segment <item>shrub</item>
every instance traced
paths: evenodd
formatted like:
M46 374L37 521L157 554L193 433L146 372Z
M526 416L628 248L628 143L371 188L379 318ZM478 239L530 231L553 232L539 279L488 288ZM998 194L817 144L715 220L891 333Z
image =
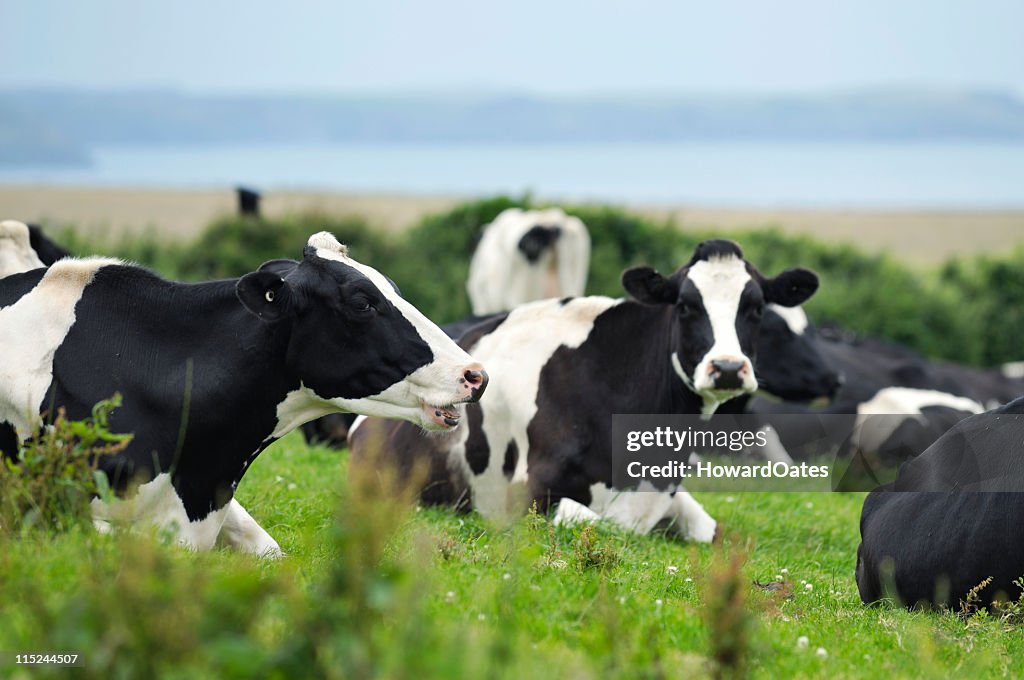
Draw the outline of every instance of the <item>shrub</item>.
M74 526L88 525L91 521L90 500L106 490L106 477L96 471L98 457L118 452L130 441L130 436L110 433L107 422L110 412L120 405L120 395L115 395L112 399L101 402L94 407L91 418L81 421L68 421L61 410L51 426L41 428L17 453L11 452L0 460L0 532L14 534L29 530L48 530L65 531Z

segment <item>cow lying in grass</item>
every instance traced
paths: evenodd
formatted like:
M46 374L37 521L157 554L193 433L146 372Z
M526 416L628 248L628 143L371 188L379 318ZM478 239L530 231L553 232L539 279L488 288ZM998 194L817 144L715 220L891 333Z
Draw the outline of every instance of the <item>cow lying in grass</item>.
M921 604L957 607L977 585L977 605L988 605L996 596L1015 601L1022 593L1017 581L1024 576L1024 543L1020 540L1024 519L1024 397L996 409L964 419L931 445L926 451L903 466L895 482L871 492L865 500L860 525L862 540L857 553L856 577L861 599L867 604L890 596L909 606Z
M794 306L806 301L819 286L815 273L797 268L768 279L744 260L739 246L726 240L701 243L689 262L668 278L644 266L623 273L623 285L633 300L590 297L532 302L471 330L462 340L462 345L487 362L493 383L486 402L466 408L466 427L451 435L424 437L415 427L366 418L351 434L352 465L374 464L383 457L406 471L419 462L430 469L421 497L426 502L474 508L491 518L519 511L534 502L543 511L557 506L560 519L605 517L642 533L666 519L680 535L707 542L716 534L716 523L686 491L650 492L612 488L611 431L613 413L712 413L718 405L738 395L755 391L754 349L766 303Z
M120 391L124 404L109 418L112 431L133 433L133 442L121 453L100 459L99 465L124 500L113 504L94 502L96 521L148 522L174 530L180 542L197 549L210 549L218 539L246 552L280 555L279 546L233 498L236 487L257 455L275 440L306 421L331 412L343 411L407 420L431 431L451 431L460 421L455 404L478 399L488 382L484 369L400 295L386 276L352 259L332 235L324 232L310 236L302 261L274 260L239 279L187 284L166 281L145 269L108 258L71 259L0 279L0 449L9 455L42 424L44 415L63 407L71 419L87 417L93 404Z

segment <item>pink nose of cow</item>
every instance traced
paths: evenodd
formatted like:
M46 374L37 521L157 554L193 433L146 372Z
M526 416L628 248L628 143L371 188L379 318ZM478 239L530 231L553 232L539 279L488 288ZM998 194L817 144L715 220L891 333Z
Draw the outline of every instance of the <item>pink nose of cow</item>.
M474 363L464 368L463 372L463 376L460 380L460 384L468 390L469 394L465 401L470 402L477 402L483 394L489 382L489 376L480 363Z

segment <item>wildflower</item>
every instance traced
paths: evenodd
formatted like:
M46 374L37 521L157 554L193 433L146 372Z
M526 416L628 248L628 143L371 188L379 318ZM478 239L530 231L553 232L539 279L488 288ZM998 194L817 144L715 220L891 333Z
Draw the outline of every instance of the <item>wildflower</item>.
M826 649L822 647L818 647L815 652L818 657L822 659L826 659L828 657L828 653Z
M805 587L805 591L809 592L813 590L813 585L810 583L806 583L804 587Z
M800 636L797 641L797 648L803 650L801 649L806 649L809 645L809 638L806 636Z
M675 575L678 571L678 566L668 565L666 568L666 572L670 575Z

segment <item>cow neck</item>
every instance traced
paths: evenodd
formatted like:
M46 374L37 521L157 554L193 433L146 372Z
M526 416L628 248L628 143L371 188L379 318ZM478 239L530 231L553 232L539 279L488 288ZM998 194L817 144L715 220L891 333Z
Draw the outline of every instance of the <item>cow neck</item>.
M642 389L622 390L630 403L621 404L624 413L700 413L703 403L701 398L685 386L673 370L670 359L676 336L674 309L673 305L650 305L628 300L611 308L596 318L594 328L585 344L594 346L604 358L602 364L609 367L606 377L612 385L641 385Z

